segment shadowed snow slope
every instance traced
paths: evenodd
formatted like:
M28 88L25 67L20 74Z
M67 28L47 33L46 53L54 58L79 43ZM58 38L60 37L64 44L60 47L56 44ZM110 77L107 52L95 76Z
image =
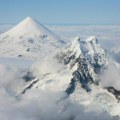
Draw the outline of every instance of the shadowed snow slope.
M65 44L65 42L61 40L59 36L56 35L35 20L30 17L28 17L25 19L13 28L10 30L6 32L1 35L0 36L0 55L11 56L17 56L21 57L23 56L33 58L37 58L39 56L43 56L52 51L59 48L60 47Z

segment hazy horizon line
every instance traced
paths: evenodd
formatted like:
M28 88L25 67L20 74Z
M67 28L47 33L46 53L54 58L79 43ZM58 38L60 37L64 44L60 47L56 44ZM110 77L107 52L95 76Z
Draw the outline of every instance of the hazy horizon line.
M112 25L120 25L120 23L41 23L44 25L57 26L82 26L86 25L84 26L89 25L109 25L107 26ZM15 25L19 24L19 22L17 23L0 23L0 25Z

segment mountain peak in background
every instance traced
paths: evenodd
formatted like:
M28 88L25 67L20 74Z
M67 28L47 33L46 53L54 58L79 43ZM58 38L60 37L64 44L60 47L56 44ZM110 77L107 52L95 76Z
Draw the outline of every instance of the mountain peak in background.
M52 34L53 37L53 33L44 26L41 24L36 20L30 17L27 17L23 20L10 30L7 32L10 33L12 34L12 32L15 36L15 34L20 35L27 33L32 34L41 35L47 33Z
M47 52L48 53L51 52L65 44L65 42L58 36L51 31L47 28L38 22L34 19L30 17L28 17L19 23L14 27L8 31L0 35L0 41L2 44L0 50L1 51L0 54L4 56L4 55L13 56L28 56L34 58L36 58L41 55L41 56L45 56Z

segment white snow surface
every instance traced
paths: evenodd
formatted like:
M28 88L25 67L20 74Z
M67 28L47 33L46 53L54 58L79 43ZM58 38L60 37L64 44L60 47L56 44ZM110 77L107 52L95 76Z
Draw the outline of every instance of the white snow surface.
M61 40L59 36L56 35L45 27L39 23L35 20L30 17L28 17L25 19L17 25L8 31L0 35L0 55L3 56L19 56L19 55L23 57L27 57L32 59L36 59L41 57L46 56L46 54L51 52L52 51L56 50L61 47L65 44L64 41Z

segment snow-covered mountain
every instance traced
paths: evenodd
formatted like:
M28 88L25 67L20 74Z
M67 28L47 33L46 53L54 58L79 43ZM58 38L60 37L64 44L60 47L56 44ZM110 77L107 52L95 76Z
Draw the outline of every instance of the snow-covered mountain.
M49 30L44 26L39 23L35 20L30 17L28 17L25 19L17 25L8 31L0 35L0 55L3 56L17 56L21 57L23 56L31 58L37 58L43 56L45 56L47 52L48 53L60 47L65 44L65 42L61 40L61 38Z
M26 84L23 88L18 91L18 95L27 93L25 92L27 91L37 89L56 91L65 91L73 102L76 102L83 105L87 107L91 107L95 105L102 109L104 111L109 113L110 115L115 116L120 116L120 108L119 99L120 91L115 88L114 84L109 85L109 84L105 85L103 84L105 80L104 77L102 80L101 76L103 76L105 72L109 70L109 66L112 64L116 65L111 60L107 58L106 52L102 49L96 38L92 36L86 40L82 40L78 37L75 38L69 45L58 52L55 53L47 57L41 61L33 64L30 69L28 73L24 76L23 75L24 80L25 78Z

